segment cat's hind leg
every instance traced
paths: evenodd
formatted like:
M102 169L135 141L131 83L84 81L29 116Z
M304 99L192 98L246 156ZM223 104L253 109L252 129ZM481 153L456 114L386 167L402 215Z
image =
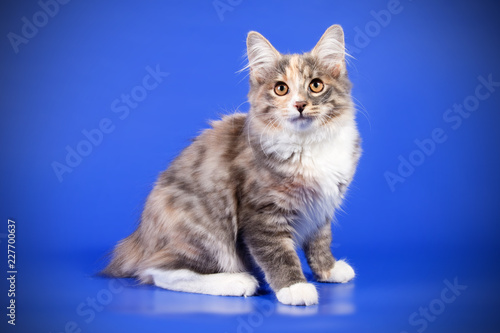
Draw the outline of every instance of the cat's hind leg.
M253 276L246 272L234 273L201 274L187 269L169 270L154 268L146 269L143 274L151 278L154 284L159 287L170 290L213 295L232 296L250 296L254 295L258 287L258 282Z

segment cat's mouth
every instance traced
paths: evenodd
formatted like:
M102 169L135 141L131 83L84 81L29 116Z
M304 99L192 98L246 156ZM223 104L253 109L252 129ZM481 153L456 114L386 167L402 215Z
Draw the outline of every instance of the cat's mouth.
M309 114L305 114L301 113L300 115L293 117L290 120L293 122L302 122L311 121L315 118L314 116Z
M304 129L308 127L313 121L315 117L311 115L301 113L300 115L290 118L290 122L301 129Z

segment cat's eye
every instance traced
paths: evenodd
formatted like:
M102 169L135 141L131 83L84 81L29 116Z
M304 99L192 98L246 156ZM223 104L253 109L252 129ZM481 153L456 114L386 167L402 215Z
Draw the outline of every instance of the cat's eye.
M309 86L310 90L315 93L319 93L320 92L324 89L324 85L322 81L319 79L315 79L313 80L312 80Z
M277 82L274 88L274 92L279 96L282 96L287 94L289 89L285 82Z

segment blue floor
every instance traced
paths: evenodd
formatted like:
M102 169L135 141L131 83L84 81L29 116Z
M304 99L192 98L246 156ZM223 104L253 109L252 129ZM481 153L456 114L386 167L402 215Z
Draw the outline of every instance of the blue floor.
M0 332L28 333L145 332L368 332L387 333L500 332L500 128L500 4L492 0L445 0L273 1L257 0L155 1L112 0L102 1L22 0L2 2L0 13L0 197ZM246 298L219 297L172 292L126 280L105 279L95 274L107 264L106 253L134 230L146 198L158 175L206 125L207 121L236 110L247 111L248 77L238 71L245 66L245 35L252 30L260 31L281 53L309 51L331 24L342 24L349 56L348 63L363 151L358 169L333 229L332 251L338 259L347 258L358 274L354 281L343 285L317 283L320 305L308 307L283 306L263 285L259 295ZM15 220L15 264L8 268L8 219ZM15 326L8 324L11 302L15 300ZM308 266L303 264L307 277L312 279Z
M498 332L500 321L498 314L500 308L498 280L491 274L498 274L496 266L481 259L481 252L491 249L434 249L423 244L421 249L391 248L378 249L360 246L349 246L350 260L358 274L355 280L346 284L330 284L316 283L320 297L319 305L307 307L284 306L278 303L274 295L262 290L260 295L246 298L212 296L173 292L146 285L138 285L133 279L108 279L92 276L101 263L90 258L99 258L100 252L58 254L46 257L20 268L17 324L15 330L9 328L8 332L91 332L157 332L164 331L187 332L306 332L450 332ZM343 255L345 250L341 247L333 250ZM310 272L306 266L306 275L311 278Z

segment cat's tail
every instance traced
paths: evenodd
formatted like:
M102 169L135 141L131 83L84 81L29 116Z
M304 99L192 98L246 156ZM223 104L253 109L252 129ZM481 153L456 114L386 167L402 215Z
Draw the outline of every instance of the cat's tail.
M102 276L120 278L134 278L138 277L138 272L137 270L141 262L144 260L145 252L137 237L137 231L128 237L119 242L111 254L111 258L110 263L98 274Z

